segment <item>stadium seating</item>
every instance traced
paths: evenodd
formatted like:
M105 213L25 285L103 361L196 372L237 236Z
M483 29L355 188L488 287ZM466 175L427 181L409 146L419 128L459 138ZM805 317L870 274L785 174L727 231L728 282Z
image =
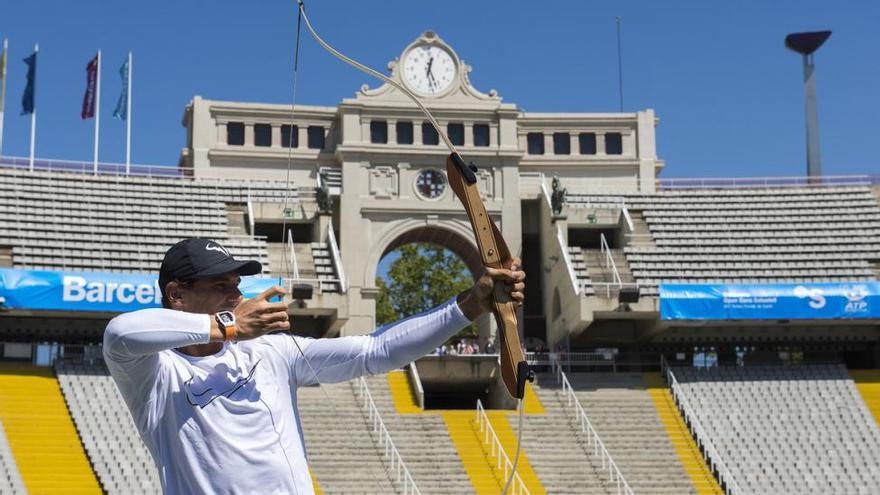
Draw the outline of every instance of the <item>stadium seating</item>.
M842 365L785 366L689 368L671 368L696 416L743 492L774 494L861 494L876 493L880 483L880 429Z
M102 360L98 360L92 364L59 360L54 367L70 412L88 456L104 490L109 494L161 494L159 478L152 457L140 438L126 405Z
M13 267L58 270L93 270L123 272L155 272L166 249L182 237L199 236L212 238L222 243L236 256L261 260L267 272L269 268L265 241L248 236L231 236L228 229L227 203L268 202L297 201L297 191L286 192L284 183L269 181L225 181L217 179L169 179L78 174L54 172L33 172L0 169L0 244L12 245Z
M615 196L614 200L622 199L633 215L643 218L649 231L636 234L650 234L650 242L631 243L623 248L629 269L646 294L655 294L658 283L777 283L874 280L879 276L869 260L880 258L880 205L869 186L848 187L721 189L673 190L649 194L627 194ZM603 196L570 194L565 199L569 206L595 204Z
M101 489L70 415L57 379L52 370L19 362L0 361L0 418L23 483L28 493L52 495L81 494L100 494Z
M21 477L10 449L2 423L0 423L0 495L25 495L26 493Z

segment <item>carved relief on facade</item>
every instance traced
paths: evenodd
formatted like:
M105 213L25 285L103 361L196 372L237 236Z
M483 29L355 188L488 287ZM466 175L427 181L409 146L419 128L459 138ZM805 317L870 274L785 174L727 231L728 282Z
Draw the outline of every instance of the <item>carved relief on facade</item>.
M375 198L388 199L397 197L399 193L398 186L398 175L397 171L394 167L387 165L377 165L369 168L369 187L370 195Z
M482 199L494 199L495 197L493 169L481 168L476 173L479 188Z

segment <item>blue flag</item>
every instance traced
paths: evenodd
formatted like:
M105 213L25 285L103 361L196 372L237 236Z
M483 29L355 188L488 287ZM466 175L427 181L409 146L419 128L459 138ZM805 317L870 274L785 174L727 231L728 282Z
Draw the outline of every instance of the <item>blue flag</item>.
M35 106L35 78L37 58L37 52L35 51L34 53L22 60L27 64L28 68L26 77L27 81L25 89L22 98L22 110L21 115L33 114Z
M119 119L126 120L128 112L128 73L129 69L128 60L126 57L126 60L119 71L122 81L122 91L119 97L116 108L113 113L113 117Z

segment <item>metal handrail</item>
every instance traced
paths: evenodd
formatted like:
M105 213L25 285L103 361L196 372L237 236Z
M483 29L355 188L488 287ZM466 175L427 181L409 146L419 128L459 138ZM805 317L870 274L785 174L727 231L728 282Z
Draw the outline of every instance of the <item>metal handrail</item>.
M610 482L615 484L617 494L634 495L633 491L626 480L589 419L561 366L558 361L554 361L554 367L556 371L557 380L562 386L563 395L567 396L569 407L574 406L582 433L587 434L587 445L593 447L593 456L599 455L601 460L601 467L603 471L607 470Z
M574 270L573 263L569 254L566 241L563 237L561 226L557 225L557 239L559 243L559 248L562 252L563 259L566 265L567 271L576 295L580 295L584 291L582 287L578 282L577 276Z
M421 409L425 409L425 393L415 361L409 363L408 372L409 378L413 387L414 387L418 404Z
M250 189L248 187L247 202L247 207L249 226L249 234L254 235L255 233L255 220L253 206Z
M683 415L685 422L690 428L703 450L704 459L709 463L710 471L717 472L717 476L724 488L727 495L739 495L745 493L740 488L736 480L726 465L700 422L680 384L675 377L671 368L665 363L665 358L661 356L661 368L665 371L672 395Z
M658 190L682 189L727 189L769 187L809 187L872 186L880 184L880 175L874 174L864 175L845 175L812 177L796 176L731 178L730 177L710 178L656 178L656 185Z
M290 253L291 265L291 272L294 279L299 279L300 277L297 258L295 252L295 246L292 237L292 231L288 229L287 234L287 240L288 248Z
M344 294L347 290L347 282L345 276L340 254L332 222L329 222L328 235L328 243L330 244L331 252L336 270L339 278L340 286L340 292Z
M540 183L540 187L542 192L542 196L543 196L548 206L548 210L552 213L552 204L550 192L547 189L545 179L545 173L539 173Z
M628 227L631 232L635 230L631 215L630 215L629 211L624 201L621 206L621 210Z
M305 278L293 278L285 277L281 279L284 285L287 290L292 290L293 284L309 284L315 286L317 286L320 293L331 292L332 285L337 285L341 287L341 281L338 279L327 279Z
M503 469L503 474L502 479L506 481L509 477L510 473L513 469L513 465L506 453L492 426L480 400L478 398L476 412L476 419L479 425L479 430L483 435L483 442L490 445L490 455L497 458L496 469ZM510 492L512 495L523 494L530 494L529 490L521 478L518 471L513 473L515 482L511 487Z
M94 162L39 158L34 160L33 166L31 170L28 157L19 157L4 155L0 160L0 167L4 167L32 171L44 171L67 172L90 174L95 173ZM98 167L98 173L106 175L121 175L170 178L188 178L186 172L192 170L174 166L151 165L141 164L131 164L127 173L125 163L119 163L99 162Z
M361 376L358 380L358 395L363 401L362 407L368 412L368 420L372 423L373 433L379 433L378 446L384 449L384 457L390 458L390 469L392 473L396 473L396 482L403 485L403 495L416 494L420 495L420 491L414 481L391 437L381 417L370 392L365 378Z
M600 252L606 255L605 266L606 269L611 267L613 279L612 285L616 285L618 288L622 286L622 280L620 276L614 260L611 254L611 250L605 237L604 233L600 233ZM610 297L610 286L607 287L608 296Z

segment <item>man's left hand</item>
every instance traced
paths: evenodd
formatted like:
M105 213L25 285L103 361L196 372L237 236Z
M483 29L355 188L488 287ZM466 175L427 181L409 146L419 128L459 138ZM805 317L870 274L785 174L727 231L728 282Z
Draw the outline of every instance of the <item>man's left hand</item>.
M521 306L524 300L525 278L526 274L521 267L521 260L513 257L505 268L497 268L484 267L483 271L472 288L459 295L457 301L463 313L472 321L484 313L492 311L496 289L502 302L512 301L516 307Z

